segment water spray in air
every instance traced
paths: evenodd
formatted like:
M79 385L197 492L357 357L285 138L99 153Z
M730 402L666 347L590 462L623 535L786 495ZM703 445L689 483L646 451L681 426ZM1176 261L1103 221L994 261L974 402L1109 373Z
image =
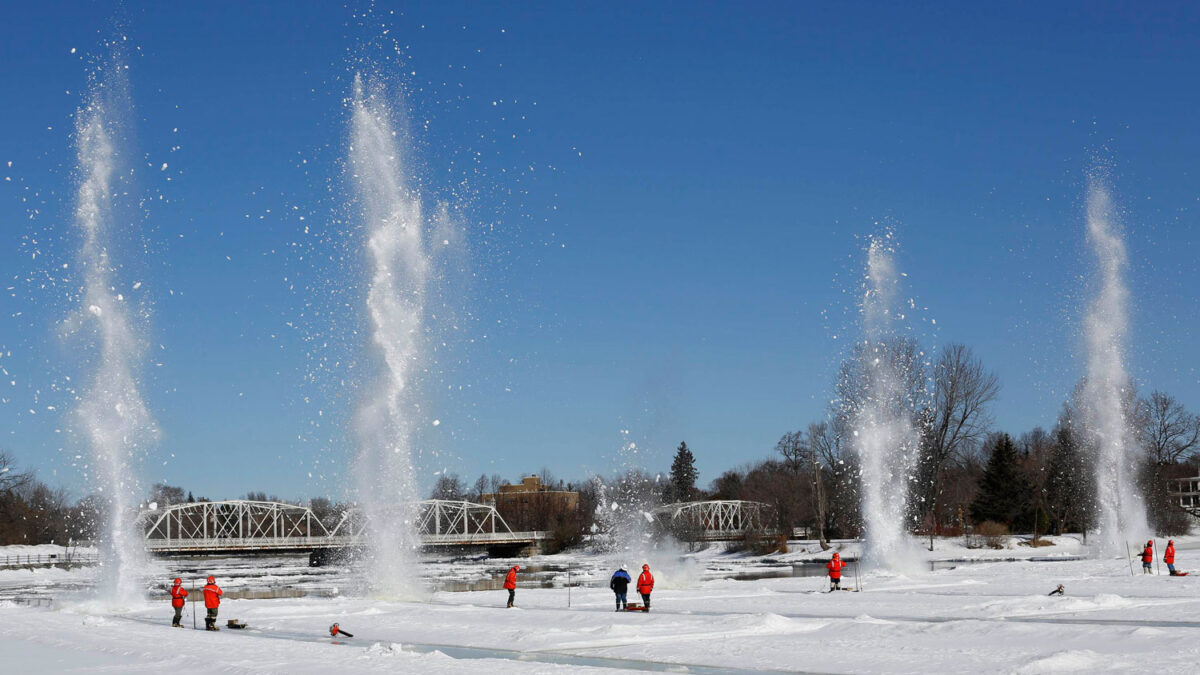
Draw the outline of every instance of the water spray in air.
M913 379L919 364L915 343L904 337L899 329L906 317L899 303L900 277L895 267L890 237L875 237L867 249L867 269L861 300L863 339L856 347L851 369L843 375L843 401L851 435L851 442L859 457L861 468L862 511L865 533L864 559L869 566L895 569L906 566L912 555L906 524L909 481L917 454L918 435L914 424L916 404Z
M74 219L82 241L77 261L84 277L79 308L68 324L87 338L86 354L94 369L81 394L76 416L91 454L89 481L99 497L103 523L97 524L105 576L100 586L107 602L127 607L141 597L138 574L144 555L142 540L134 521L140 489L134 468L156 436L156 428L140 392L137 369L144 347L131 321L133 310L119 288L119 266L113 258L123 234L129 235L135 226L120 219L121 210L115 204L126 189L123 184L129 172L122 162L121 106L128 106L127 88L120 59L112 58L98 69L84 107L77 112L75 135L79 181Z
M414 567L419 541L415 526L417 492L414 478L413 443L415 428L424 415L413 389L420 361L427 285L430 266L424 238L424 224L420 198L409 181L397 115L383 83L355 77L351 114L348 165L357 217L365 233L367 286L366 305L372 349L380 377L356 415L359 449L356 460L359 500L365 519L370 546L369 557L370 581L376 594L388 597L414 597L420 592Z
M1140 446L1133 437L1128 416L1134 395L1125 362L1127 348L1129 292L1124 277L1128 262L1124 240L1115 222L1115 209L1106 186L1099 178L1093 177L1089 182L1087 200L1087 235L1096 259L1097 291L1087 309L1085 320L1085 336L1087 355L1087 375L1083 390L1082 409L1084 426L1095 455L1096 500L1098 520L1096 538L1100 551L1112 554L1123 553L1127 541L1143 541L1149 534L1145 506L1137 485Z

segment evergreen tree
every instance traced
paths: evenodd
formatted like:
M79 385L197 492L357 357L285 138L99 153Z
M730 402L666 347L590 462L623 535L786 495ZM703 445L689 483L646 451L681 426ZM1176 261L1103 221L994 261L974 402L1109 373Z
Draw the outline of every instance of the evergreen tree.
M1090 476L1080 447L1069 421L1061 420L1053 435L1053 445L1047 468L1046 493L1046 504L1057 534L1062 534L1069 531L1087 531L1087 496L1090 485Z
M988 521L1003 523L1011 528L1015 523L1022 524L1029 514L1032 487L1019 469L1017 452L1010 436L1002 434L994 440L992 453L980 482L980 489L978 495L970 507L971 518L977 523Z
M695 466L695 458L685 442L681 442L674 457L670 472L670 501L689 501L694 497L696 490L695 484L697 479L698 473Z

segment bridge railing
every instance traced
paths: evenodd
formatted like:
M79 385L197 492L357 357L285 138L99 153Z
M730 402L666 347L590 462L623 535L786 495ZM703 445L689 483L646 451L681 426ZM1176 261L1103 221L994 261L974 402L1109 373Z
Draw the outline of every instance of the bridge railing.
M24 554L0 556L0 568L8 568L32 566L46 566L96 564L100 561L99 555L95 553L74 553L72 554Z
M419 539L422 545L436 545L459 544L474 542L479 542L491 544L517 543L533 541L540 541L552 538L552 533L548 531L530 531L528 532L506 532L462 534L420 535Z
M238 538L230 537L179 539L145 539L145 547L147 551L188 550L244 549L248 548L267 549L277 548L282 549L331 548L360 545L364 542L361 538L346 536L317 536L313 537L260 537Z

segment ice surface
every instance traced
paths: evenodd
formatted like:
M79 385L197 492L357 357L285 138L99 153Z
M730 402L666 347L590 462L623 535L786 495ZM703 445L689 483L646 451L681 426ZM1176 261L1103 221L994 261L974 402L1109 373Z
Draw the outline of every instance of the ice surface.
M732 575L826 558L813 543L793 542L793 553L759 557L725 554L714 548L687 557L706 573L689 586L656 590L652 613L614 613L602 556L575 554L532 559L529 566L553 563L588 570L588 587L572 588L569 608L566 588L518 588L516 610L505 610L503 591L438 592L427 602L390 602L358 597L227 600L220 616L248 622L252 629L214 634L170 628L167 597L118 613L97 613L92 607L61 604L54 609L38 609L0 601L0 646L14 672L179 672L327 673L331 672L526 673L687 668L692 672L956 673L965 672L1128 672L1152 662L1155 673L1193 672L1200 650L1193 637L1200 624L1200 582L1197 577L1131 576L1127 560L1074 557L1084 550L1075 538L1054 538L1055 546L1031 549L1011 539L1011 548L997 551L964 549L958 541L940 540L928 559L978 562L941 563L952 568L909 574L865 574L862 592L827 593L824 578L802 576L734 581ZM468 574L503 567L508 561L484 560L431 562L437 574ZM1200 557L1200 536L1176 539L1181 566ZM0 587L27 581L38 574L25 570L0 573ZM334 620L356 637L333 641L326 630ZM52 584L67 585L88 571L58 572ZM857 555L858 543L836 542L845 556ZM1045 595L1061 582L1067 590L1063 598Z

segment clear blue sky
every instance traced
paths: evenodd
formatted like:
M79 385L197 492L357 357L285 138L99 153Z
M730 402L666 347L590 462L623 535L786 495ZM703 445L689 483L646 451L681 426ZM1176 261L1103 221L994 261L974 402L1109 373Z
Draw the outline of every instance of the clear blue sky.
M1082 215L1086 174L1097 155L1109 159L1131 251L1134 331L1129 364L1141 387L1163 389L1200 411L1196 358L1198 249L1200 10L1190 3L1019 3L1003 8L948 3L914 10L911 3L396 3L380 2L366 23L336 3L125 3L14 3L0 26L0 262L7 289L0 300L1 446L50 482L85 490L63 433L71 403L61 388L84 375L55 324L71 310L70 284L44 284L73 253L71 119L103 39L128 35L147 250L127 249L125 279L144 278L141 300L151 303L145 392L162 432L161 446L139 465L143 481L165 480L217 499L260 489L286 497L343 493L351 449L346 426L355 395L344 365L320 367L319 334L333 334L328 354L354 354L353 318L316 318L304 305L358 297L361 269L346 251L341 172L352 55L365 37L395 39L402 52L383 67L407 88L420 175L429 200L451 199L468 233L470 280L460 302L468 316L438 359L427 407L442 424L422 434L421 482L442 468L470 477L495 471L510 479L546 466L563 479L612 472L624 429L639 444L647 468L665 470L680 439L692 446L705 484L725 468L767 456L779 436L821 416L853 327L864 237L890 225L927 344L967 343L1003 381L995 422L1010 433L1052 424L1062 399L1082 371L1077 328L1089 270Z

